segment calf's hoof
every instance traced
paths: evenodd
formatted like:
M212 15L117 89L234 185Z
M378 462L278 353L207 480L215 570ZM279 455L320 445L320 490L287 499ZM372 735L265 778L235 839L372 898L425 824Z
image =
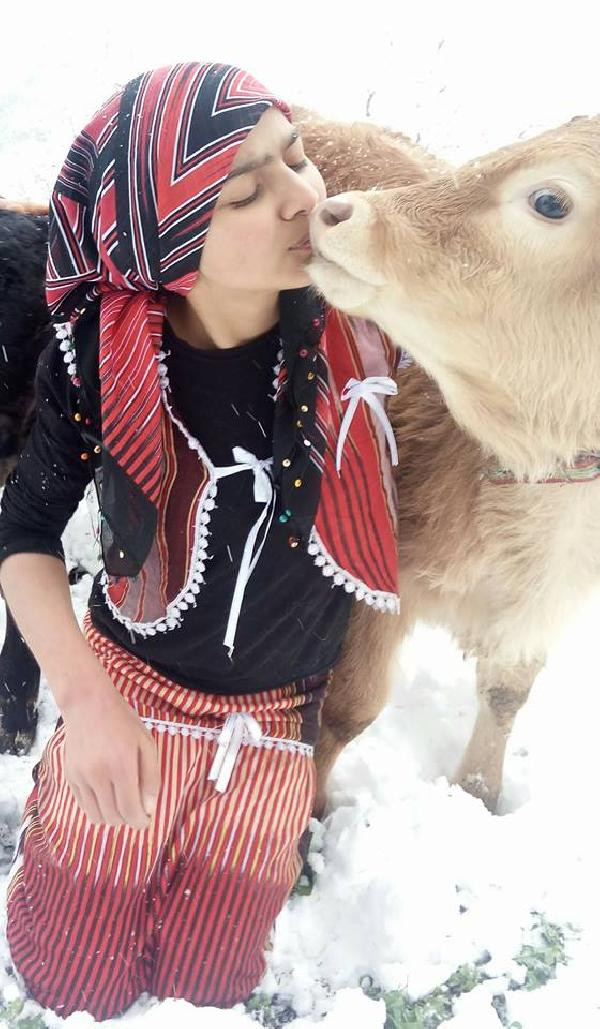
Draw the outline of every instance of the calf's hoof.
M481 773L469 773L460 775L456 778L456 783L466 792L477 799L481 800L485 806L492 814L496 813L500 791L500 787L490 786Z

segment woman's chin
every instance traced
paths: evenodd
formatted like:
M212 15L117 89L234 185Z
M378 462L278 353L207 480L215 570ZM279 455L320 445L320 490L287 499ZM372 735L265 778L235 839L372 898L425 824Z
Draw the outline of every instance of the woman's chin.
M307 287L313 285L313 281L308 272L308 267L300 267L294 272L285 276L284 284L279 288L284 289L293 289Z

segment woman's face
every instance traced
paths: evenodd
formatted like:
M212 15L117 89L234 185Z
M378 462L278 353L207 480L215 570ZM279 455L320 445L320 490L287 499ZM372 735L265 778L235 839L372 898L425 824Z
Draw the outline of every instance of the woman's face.
M237 290L276 291L306 286L311 282L305 270L311 256L308 221L312 208L326 197L326 189L319 171L305 156L300 135L280 111L271 107L265 112L239 149L214 211L202 254L200 269L202 278L219 286Z

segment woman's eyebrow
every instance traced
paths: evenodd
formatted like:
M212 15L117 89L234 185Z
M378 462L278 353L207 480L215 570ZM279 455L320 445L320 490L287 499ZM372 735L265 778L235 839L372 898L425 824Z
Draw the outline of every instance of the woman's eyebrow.
M225 183L239 176L258 169L273 160L272 155L267 155L261 160L255 160L247 162L231 172L225 179ZM298 129L294 129L289 138L282 148L282 150L287 150L299 137Z

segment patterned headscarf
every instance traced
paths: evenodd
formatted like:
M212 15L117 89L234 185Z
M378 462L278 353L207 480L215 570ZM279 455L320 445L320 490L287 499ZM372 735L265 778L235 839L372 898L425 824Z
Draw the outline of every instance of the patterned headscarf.
M266 110L275 106L290 119L290 109L245 71L227 65L187 63L145 72L113 96L76 138L59 175L51 198L46 299L55 322L75 319L88 300L100 295L99 356L103 458L133 481L152 505L156 505L162 481L161 410L157 355L160 348L165 310L160 291L165 289L185 295L196 281L202 249L219 194L241 144Z

